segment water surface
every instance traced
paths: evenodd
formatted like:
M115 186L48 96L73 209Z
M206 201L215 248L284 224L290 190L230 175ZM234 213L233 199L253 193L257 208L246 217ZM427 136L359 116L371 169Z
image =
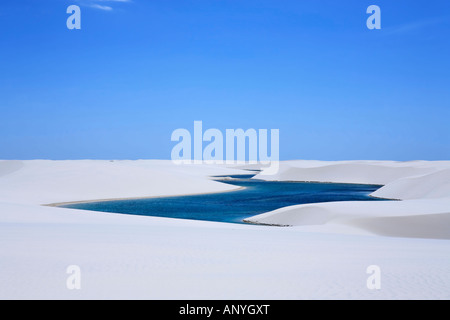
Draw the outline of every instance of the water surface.
M95 211L163 217L239 223L243 223L243 219L262 213L274 210L282 207L299 204L336 201L375 201L379 200L368 195L382 186L377 185L346 184L338 183L281 182L251 179L252 175L241 175L237 176L217 177L215 180L246 188L235 191L211 194L139 199L120 200L71 204L62 207Z

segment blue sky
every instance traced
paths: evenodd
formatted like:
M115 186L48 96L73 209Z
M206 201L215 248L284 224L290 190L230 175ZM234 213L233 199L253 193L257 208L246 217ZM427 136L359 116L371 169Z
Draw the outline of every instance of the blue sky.
M307 159L340 160L348 159L429 160L450 160L450 2L445 0L414 1L312 0L134 0L130 1L58 0L2 0L0 4L0 159L127 159L150 158L168 159L175 143L170 140L172 131L178 128L193 130L194 120L202 120L204 129L280 129L280 159ZM373 3L381 7L382 30L368 30L366 8ZM71 3L81 7L81 30L68 30L66 9Z

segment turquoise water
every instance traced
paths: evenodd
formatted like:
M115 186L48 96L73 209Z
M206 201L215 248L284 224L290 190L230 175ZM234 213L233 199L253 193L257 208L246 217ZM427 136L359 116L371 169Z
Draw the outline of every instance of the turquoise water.
M279 182L266 181L250 179L253 175L242 175L238 176L230 176L233 180L225 180L221 176L215 180L246 188L240 190L221 193L200 195L126 200L84 203L66 205L62 207L96 211L149 216L226 222L237 223L243 223L243 219L262 213L274 210L282 207L299 204L335 201L351 201L355 200L370 201L381 200L370 197L369 194L381 187L377 185L367 185L332 183Z

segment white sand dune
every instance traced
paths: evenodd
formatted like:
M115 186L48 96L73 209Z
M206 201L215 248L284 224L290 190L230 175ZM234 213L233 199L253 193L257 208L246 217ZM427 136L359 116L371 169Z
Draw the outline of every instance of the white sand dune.
M332 182L387 184L370 195L381 198L405 200L406 201L325 203L291 206L249 218L248 222L268 224L304 226L333 224L351 226L379 235L403 237L450 239L450 175L449 162L428 162L424 161L404 162L389 162L359 161L326 163L318 162L311 166L311 162L306 162L304 166L302 161L282 163L283 170L276 176L255 176L259 179Z
M317 161L288 161L280 163L280 169L278 173L274 175L265 175L259 174L254 178L271 181L303 181L326 182L373 184L383 185L401 178L432 173L444 169L450 169L450 162L442 161L433 162L423 161L398 162L388 161L337 161L333 162Z
M372 196L383 198L392 198L405 200L408 199L419 199L442 198L450 198L450 169L444 169L432 173L419 176L405 177L394 181L381 188L372 194Z
M192 165L187 171L185 166L175 166L167 161L150 160L130 161L54 161L37 160L33 161L6 161L0 162L0 201L40 204L44 204L104 199L135 198L228 191L239 189L234 186L212 181L207 177L211 174L247 173L244 171L234 170L225 168L206 166L201 167Z
M402 237L445 239L450 239L450 198L433 200L415 200L387 202L383 201L375 202L335 202L300 205L282 208L271 212L252 217L246 220L254 223L296 226L334 224L355 227L378 235Z
M450 299L450 221L449 162L344 161L340 162L306 161L288 161L280 163L280 172L274 176L257 176L269 180L369 183L386 185L372 195L405 200L395 201L322 203L288 207L250 218L253 222L293 225L288 228L220 223L92 212L44 206L43 204L101 199L128 198L229 191L237 187L213 181L209 176L245 173L240 167L174 165L169 161L149 160L127 161L0 161L0 299ZM379 265L382 271L382 286L380 290L369 290L366 285L368 265ZM81 290L69 290L66 286L67 275L66 270L70 264L81 268Z

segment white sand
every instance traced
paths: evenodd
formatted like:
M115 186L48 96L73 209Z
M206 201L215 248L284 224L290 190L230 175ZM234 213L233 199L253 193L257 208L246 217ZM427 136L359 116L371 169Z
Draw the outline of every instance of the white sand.
M404 162L354 161L339 162L299 161L280 162L280 174L258 178L277 180L364 183L385 184L374 196L404 199L404 201L327 203L287 207L251 218L256 222L294 225L289 228L219 223L91 212L43 206L42 204L100 199L126 198L227 191L237 188L213 181L208 176L246 172L241 170L214 166L174 166L168 161L0 161L0 299L7 299L126 299L130 298L145 299L450 299L450 285L450 162ZM77 264L81 269L81 290L68 290L66 286L66 267ZM381 290L368 290L366 268L374 264L381 267Z
M402 237L445 239L450 239L450 162L428 162L424 161L406 162L390 162L358 161L333 163L293 161L282 164L282 168L278 175L269 177L261 175L254 177L259 179L334 182L368 183L387 184L371 195L375 197L390 199L399 199L404 201L374 202L341 202L300 205L283 208L253 217L247 220L257 223L304 226L312 226L332 224L356 227L362 231L367 231L375 234Z

